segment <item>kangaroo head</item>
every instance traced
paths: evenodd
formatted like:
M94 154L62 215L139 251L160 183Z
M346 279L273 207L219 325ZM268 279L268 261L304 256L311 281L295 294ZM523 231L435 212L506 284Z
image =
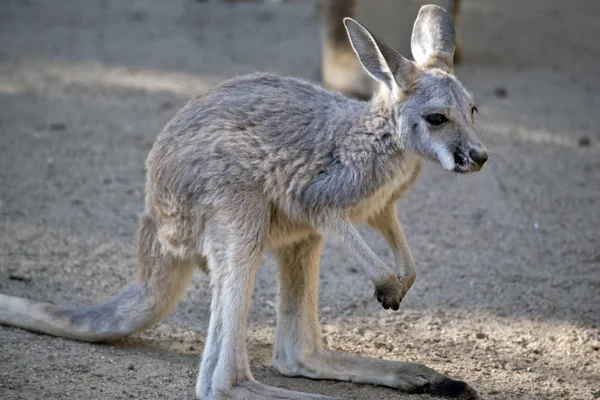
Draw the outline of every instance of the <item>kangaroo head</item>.
M365 70L378 82L379 88L372 100L377 106L392 108L396 126L395 139L405 148L419 155L440 163L444 169L462 173L479 171L487 160L487 151L476 135L474 128L474 115L477 111L473 97L463 86L453 74L453 58L455 46L455 33L452 20L445 10L437 6L429 5L421 7L413 28L411 48L415 62L408 60L357 22L349 18L343 19L353 48Z

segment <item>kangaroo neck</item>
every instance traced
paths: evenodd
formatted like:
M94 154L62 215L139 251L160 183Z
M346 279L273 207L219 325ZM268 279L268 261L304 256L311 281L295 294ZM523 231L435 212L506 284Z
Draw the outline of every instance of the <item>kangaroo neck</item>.
M388 163L395 164L395 160L404 156L404 151L401 139L398 133L397 118L395 109L376 98L368 102L360 102L352 101L344 112L345 116L342 120L345 126L341 130L339 140L340 155L348 157L348 161L359 161L363 163L376 163L382 167Z

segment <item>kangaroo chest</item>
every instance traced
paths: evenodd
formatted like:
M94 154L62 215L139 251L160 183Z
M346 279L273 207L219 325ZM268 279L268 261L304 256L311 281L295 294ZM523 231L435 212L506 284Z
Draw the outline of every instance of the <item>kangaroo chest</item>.
M349 213L351 220L355 223L365 222L369 217L378 213L391 202L394 202L401 198L404 194L414 183L420 170L421 162L416 156L410 156L398 171L394 178L386 184L380 187L369 196L350 209Z

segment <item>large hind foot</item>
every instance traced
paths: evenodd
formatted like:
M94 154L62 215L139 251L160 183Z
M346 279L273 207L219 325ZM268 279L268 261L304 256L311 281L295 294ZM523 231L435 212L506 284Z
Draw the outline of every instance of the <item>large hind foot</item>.
M285 357L275 360L275 368L285 376L299 376L314 379L336 380L390 387L408 393L422 393L465 400L480 400L475 390L464 382L452 379L418 363L391 361L353 355L324 349L310 356L302 356L288 348ZM279 353L283 354L285 350Z

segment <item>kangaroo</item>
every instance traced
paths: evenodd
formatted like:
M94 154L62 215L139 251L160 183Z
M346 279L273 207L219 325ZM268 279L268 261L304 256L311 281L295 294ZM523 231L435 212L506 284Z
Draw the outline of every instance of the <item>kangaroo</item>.
M416 363L383 360L346 354L328 349L322 339L317 315L319 258L324 236L346 246L361 263L374 286L375 298L387 309L397 310L416 277L415 263L396 214L395 203L416 180L423 158L439 163L445 170L461 173L478 172L486 162L487 153L474 130L474 100L453 74L454 30L452 20L442 8L430 5L421 8L414 25L411 43L414 62L402 56L350 17L343 20L352 46L363 68L379 83L370 102L357 101L302 80L261 74L238 77L223 83L187 104L162 130L148 156L145 209L139 224L137 278L111 300L101 305L84 308L65 308L0 294L0 324L88 342L110 341L147 329L165 317L180 299L196 266L209 273L212 295L209 329L197 379L196 396L200 399L330 399L324 396L272 388L253 380L246 347L246 322L255 274L264 251L271 250L279 260L279 290L273 364L282 375L383 385L407 392L424 392L463 399L479 398L470 386ZM352 223L366 221L386 238L396 263L389 267L367 246Z

